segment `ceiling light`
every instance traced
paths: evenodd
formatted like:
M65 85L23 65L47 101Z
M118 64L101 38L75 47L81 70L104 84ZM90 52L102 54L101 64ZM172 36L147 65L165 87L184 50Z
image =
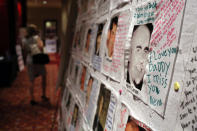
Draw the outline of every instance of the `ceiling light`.
M47 4L47 1L44 0L43 3L43 4Z
M46 23L46 27L50 28L52 25L52 23L48 21Z

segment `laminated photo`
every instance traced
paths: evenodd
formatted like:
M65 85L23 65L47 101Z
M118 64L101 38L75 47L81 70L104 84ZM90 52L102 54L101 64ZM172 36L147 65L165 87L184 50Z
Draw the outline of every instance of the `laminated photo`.
M182 1L178 3L177 8L178 9L172 8L168 12L166 4L169 4L169 6L175 6L175 2L169 3L165 1L161 1L157 8L157 1L153 1L147 2L141 2L144 4L137 4L133 10L134 11L131 30L133 31L130 38L130 41L126 47L129 49L125 49L125 79L127 88L136 96L148 105L162 117L165 115L165 110L171 84L172 74L176 56L177 52L178 43L178 39L180 34L180 26L182 15L182 11L184 6L184 2Z
M80 90L83 91L84 91L85 81L87 69L87 67L83 65L82 68L80 78Z
M97 31L97 26L94 24L92 24L90 23L86 31L86 36L84 40L85 40L83 52L84 56L83 60L87 62L88 63L90 63L92 58L92 54L94 53L94 44L96 39Z
M86 85L87 86L86 91L86 98L84 110L85 115L87 123L88 126L91 127L92 127L93 122L94 118L94 116L96 109L96 104L95 104L98 98L99 92L99 87L98 80L94 77L90 75L88 79L88 81Z
M77 90L77 95L81 105L82 105L82 108L85 109L84 108L86 105L86 99L90 96L85 96L87 95L86 92L88 91L89 94L90 92L92 87L93 81L93 79L89 76L91 76L90 74L89 67L88 69L87 65L82 64L81 73L79 83L77 87L78 87ZM84 110L81 110L83 111L84 113Z
M125 43L127 43L129 36L129 31L131 24L131 18L132 14L130 9L127 8L129 8L128 6L123 9L118 10L114 10L114 11L111 18L109 26L108 25L107 38L105 39L104 48L104 53L103 60L102 73L115 80L116 81L120 82L122 80L124 72L124 53Z
M78 78L79 74L80 66L80 61L76 60L75 63L73 70L72 79L72 85L77 85Z
M85 45L84 52L88 54L89 52L90 45L90 41L91 37L92 29L89 28L87 33L86 36L86 40Z
M98 24L97 25L97 29L96 40L94 42L94 50L92 60L92 64L93 68L94 68L99 71L101 70L101 66L102 60L101 56L102 42L103 44L102 39L105 22L103 22Z
M94 131L104 131L105 127L106 120L109 106L110 100L111 92L110 90L106 88L104 84L101 84L100 89L100 90L97 102L97 106L96 113L94 117L93 128L92 126L93 130Z
M88 105L90 97L90 95L92 88L94 80L95 79L91 76L89 76L89 79L87 76L85 87L86 85L85 90L86 98L85 102L86 100L85 105L85 106Z
M107 39L106 45L107 49L105 53L105 56L108 61L111 62L112 60L113 53L115 40L117 30L118 22L118 16L116 16L112 18L110 24L110 26L108 30Z
M118 23L118 16L116 16L111 19L107 34L107 38L106 43L104 47L105 49L103 50L105 50L103 62L103 69L105 74L109 75L111 74L112 58L114 50L114 46L117 29Z

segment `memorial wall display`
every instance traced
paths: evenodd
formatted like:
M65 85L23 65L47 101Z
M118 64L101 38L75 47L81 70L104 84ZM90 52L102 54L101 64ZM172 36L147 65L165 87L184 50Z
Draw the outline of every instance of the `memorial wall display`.
M60 131L64 129L71 131L152 131L193 131L197 130L197 107L196 103L197 95L197 85L196 81L197 75L196 69L197 65L197 25L197 3L193 0L188 1L186 0L78 0L79 12L76 23L74 39L72 44L71 55L66 75L64 91L62 98L61 111L61 119L59 126Z

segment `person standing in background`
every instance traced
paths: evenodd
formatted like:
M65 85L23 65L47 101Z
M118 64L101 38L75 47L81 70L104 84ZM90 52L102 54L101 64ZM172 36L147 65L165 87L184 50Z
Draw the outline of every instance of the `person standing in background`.
M37 64L33 64L33 60L32 57L33 55L38 54L43 52L43 42L39 36L39 33L36 26L34 25L30 25L25 29L27 30L27 34L25 43L24 44L24 48L27 54L26 60L26 64L29 78L31 82L30 91L31 100L30 103L32 105L36 105L37 103L34 98L34 82L36 77L41 76L42 76L42 97L41 97L43 101L47 101L48 103L49 99L46 96L46 70L45 65Z

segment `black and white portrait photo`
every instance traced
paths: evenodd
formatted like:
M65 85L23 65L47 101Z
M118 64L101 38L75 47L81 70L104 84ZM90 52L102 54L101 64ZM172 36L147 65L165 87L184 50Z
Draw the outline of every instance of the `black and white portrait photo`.
M133 31L130 43L129 57L127 71L127 83L133 83L134 87L141 91L142 89L144 76L146 72L146 66L148 63L148 55L150 50L149 47L151 36L153 30L153 26L152 23L148 23L150 24L139 25L135 25Z

